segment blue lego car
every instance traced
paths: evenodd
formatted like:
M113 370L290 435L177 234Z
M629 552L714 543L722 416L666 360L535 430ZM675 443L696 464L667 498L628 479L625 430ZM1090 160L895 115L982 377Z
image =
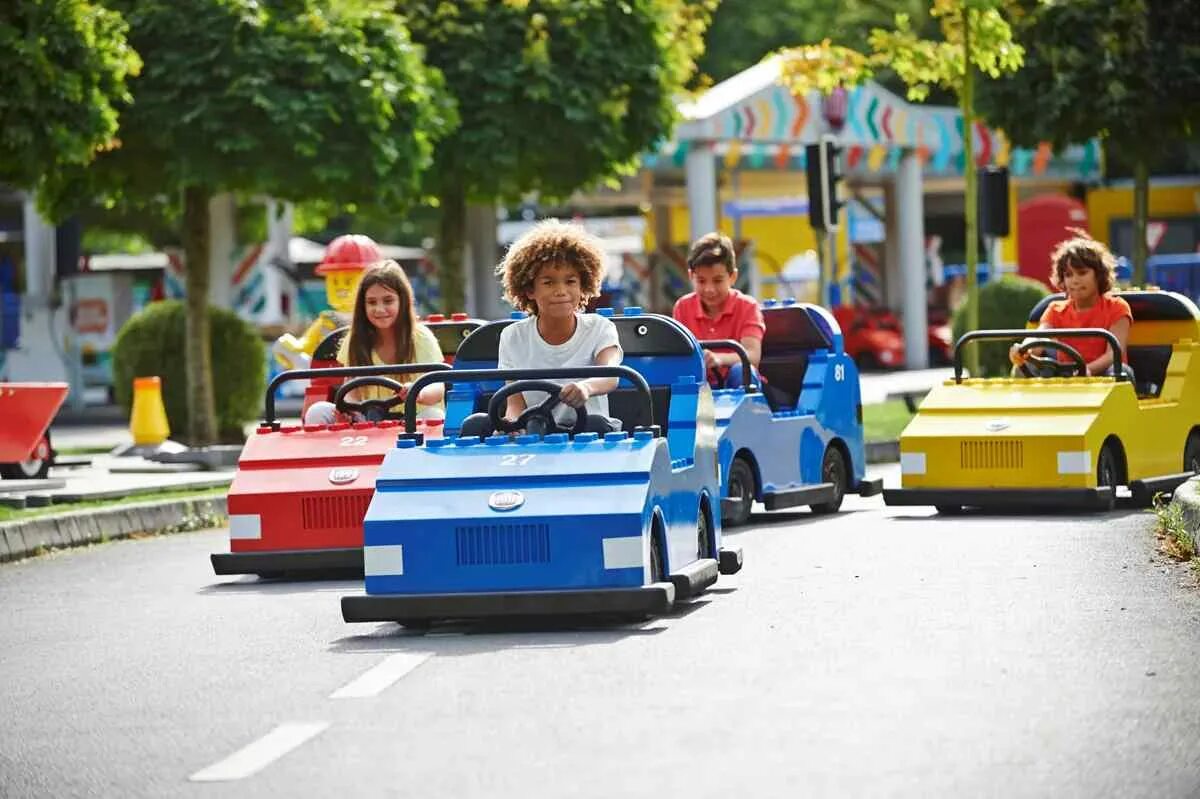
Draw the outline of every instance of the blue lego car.
M767 300L762 304L766 328L759 367L764 385L714 391L721 483L721 512L726 526L743 525L749 518L753 500L761 501L768 510L807 505L816 513L837 512L847 492L869 497L882 491L882 480L866 480L860 387L856 364L844 351L842 333L832 314L820 306L796 302ZM743 375L750 372L745 350L735 341L700 342L705 348L737 350L743 359Z
M711 392L705 380L702 353L694 337L673 319L630 309L614 319L624 353L623 366L567 369L496 370L500 332L511 320L490 323L473 332L459 347L453 370L418 379L408 396L433 382L448 383L446 437L437 441L406 431L384 459L364 524L365 595L342 597L343 616L347 622L394 621L417 628L439 619L524 615L600 613L639 616L661 614L741 567L741 551L722 548L716 426ZM541 380L619 375L621 386L609 395L609 414L622 420L625 432L597 434L559 428L550 410L557 401L558 386ZM497 431L512 428L502 418L507 394L524 390L548 390L550 398L524 415L540 415L551 433L457 437L462 422L471 412L488 410ZM413 430L414 413L409 413L406 430Z

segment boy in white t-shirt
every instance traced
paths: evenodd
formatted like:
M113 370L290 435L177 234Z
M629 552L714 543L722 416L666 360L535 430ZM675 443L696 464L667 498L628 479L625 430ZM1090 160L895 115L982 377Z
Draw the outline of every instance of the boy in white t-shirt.
M506 327L500 336L498 364L499 369L530 369L619 365L622 358L617 329L609 318L581 312L589 300L599 294L604 269L602 248L598 241L578 225L546 219L514 242L497 270L506 298L517 308L531 315ZM618 378L592 378L578 381L552 380L563 386L554 414L557 423L568 428L576 424L573 408L586 407L588 418L586 430L600 434L621 430L621 422L608 416L607 394L618 386ZM544 392L528 391L508 396L505 418L515 420L527 408L539 404L548 397ZM461 435L486 435L493 432L486 413L476 413L464 420Z

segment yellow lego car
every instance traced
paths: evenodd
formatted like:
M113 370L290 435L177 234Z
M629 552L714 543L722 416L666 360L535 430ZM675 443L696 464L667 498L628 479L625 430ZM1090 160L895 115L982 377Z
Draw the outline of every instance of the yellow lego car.
M1128 342L1128 360L1137 384L1125 377L1087 377L1085 362L1068 342L1083 336L1105 336L1120 363L1120 346L1109 330L981 330L966 334L955 345L955 377L930 392L900 438L902 488L883 491L888 505L933 505L942 513L956 513L967 507L1022 509L1080 507L1103 510L1113 508L1119 485L1128 487L1133 504L1148 505L1158 492L1169 492L1200 470L1200 311L1190 298L1171 292L1149 290L1121 292L1134 315ZM1060 350L1073 359L1068 365L1049 358L1031 359L1060 373L1052 378L963 378L961 352L967 341L983 339L1020 339L1037 336L1023 348ZM1035 327L1048 303L1063 296L1047 296L1030 314L1030 327Z

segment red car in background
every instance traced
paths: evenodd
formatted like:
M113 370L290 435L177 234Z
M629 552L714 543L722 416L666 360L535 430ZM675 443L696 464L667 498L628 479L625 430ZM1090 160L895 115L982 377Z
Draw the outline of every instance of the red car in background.
M845 350L856 362L861 370L900 369L906 365L903 329L899 320L891 310L858 305L837 307L832 311L843 332ZM949 324L940 316L932 315L927 331L930 366L944 366L952 363L953 344Z

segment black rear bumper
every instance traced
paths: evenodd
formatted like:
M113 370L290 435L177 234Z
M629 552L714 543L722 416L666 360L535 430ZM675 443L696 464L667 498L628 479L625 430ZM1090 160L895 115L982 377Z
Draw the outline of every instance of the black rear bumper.
M395 595L365 595L349 596L341 598L342 614L345 622L419 622L443 619L521 616L600 614L606 613L659 615L670 611L676 599L676 587L670 581L637 587L627 588L471 593Z
M349 548L302 550L288 550L234 553L214 553L210 557L215 575L225 575L254 574L278 576L291 575L341 577L363 576L363 549L356 547Z
M884 502L891 506L934 506L1002 508L1017 511L1027 508L1047 509L1074 508L1093 510L1106 510L1112 506L1114 494L1111 487L1094 488L1006 489L883 489Z

